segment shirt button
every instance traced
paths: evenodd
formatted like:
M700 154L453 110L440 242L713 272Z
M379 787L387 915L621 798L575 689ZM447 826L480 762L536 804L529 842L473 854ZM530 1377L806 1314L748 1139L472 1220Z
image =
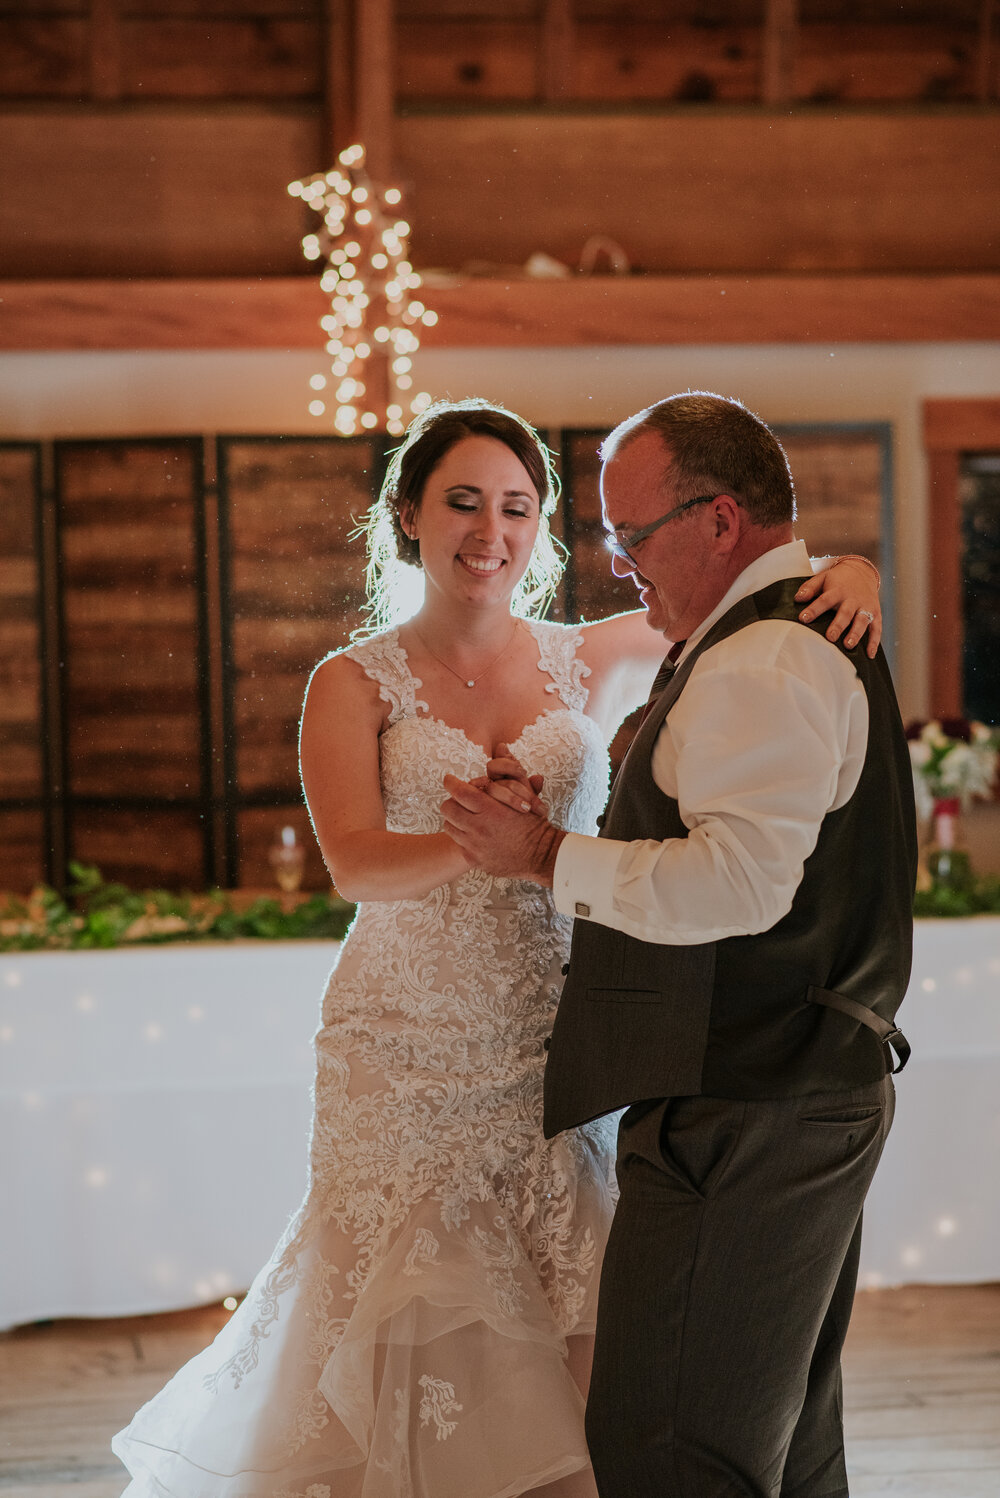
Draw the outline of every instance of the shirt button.
M569 962L563 964L561 968L561 972L563 976L567 976L569 972Z
M551 1037L545 1037L543 1041L543 1049L546 1053L549 1051L551 1042Z

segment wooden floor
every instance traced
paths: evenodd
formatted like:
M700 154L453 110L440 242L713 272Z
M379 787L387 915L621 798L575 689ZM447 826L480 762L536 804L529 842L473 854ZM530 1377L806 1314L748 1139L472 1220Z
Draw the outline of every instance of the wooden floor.
M920 1287L864 1292L858 1296L845 1364L848 1446L853 1498L997 1498L1000 1493L1000 1284L982 1286ZM0 1337L0 1490L9 1498L118 1498L127 1479L107 1447L110 1437L180 1364L202 1348L224 1322L228 1312L215 1307L167 1315L100 1321L66 1321L17 1329Z

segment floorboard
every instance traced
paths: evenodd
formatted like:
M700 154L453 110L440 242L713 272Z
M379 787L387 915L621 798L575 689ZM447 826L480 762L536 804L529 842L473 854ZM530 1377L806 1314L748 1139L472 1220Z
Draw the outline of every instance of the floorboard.
M858 1295L845 1361L845 1413L852 1498L996 1498L1000 1491L1000 1284L864 1291ZM0 1490L6 1498L119 1498L127 1478L109 1450L109 1439L181 1364L206 1345L226 1321L228 1313L219 1306L164 1315L99 1321L68 1320L19 1328L0 1336Z

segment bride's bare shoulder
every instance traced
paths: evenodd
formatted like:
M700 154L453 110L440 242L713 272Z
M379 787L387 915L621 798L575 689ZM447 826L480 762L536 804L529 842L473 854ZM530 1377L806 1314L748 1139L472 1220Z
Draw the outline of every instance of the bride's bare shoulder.
M374 653L387 636L372 636L360 642L345 646L324 656L313 669L306 689L305 710L334 710L341 714L362 712L382 720L387 706L381 696L378 680L365 669L365 656Z
M593 621L584 621L577 627L581 632L581 653L595 671L619 669L626 662L642 665L648 662L658 663L664 653L666 645L662 636L649 627L646 611L641 609Z

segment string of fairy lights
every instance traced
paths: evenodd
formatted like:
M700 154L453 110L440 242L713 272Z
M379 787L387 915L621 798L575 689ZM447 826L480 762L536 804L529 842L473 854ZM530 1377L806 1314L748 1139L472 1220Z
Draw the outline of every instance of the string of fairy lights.
M318 418L331 413L334 429L346 437L363 430L382 430L401 436L409 419L429 406L432 397L424 391L413 393L412 359L420 345L419 328L435 325L438 316L416 296L422 280L408 259L409 224L399 216L403 193L397 188L378 185L367 175L364 146L355 144L342 151L333 170L288 185L288 192L322 216L322 227L302 239L302 252L308 261L326 261L320 279L321 289L330 296L330 310L320 320L331 362L328 373L315 373L308 382L315 393L308 410Z

